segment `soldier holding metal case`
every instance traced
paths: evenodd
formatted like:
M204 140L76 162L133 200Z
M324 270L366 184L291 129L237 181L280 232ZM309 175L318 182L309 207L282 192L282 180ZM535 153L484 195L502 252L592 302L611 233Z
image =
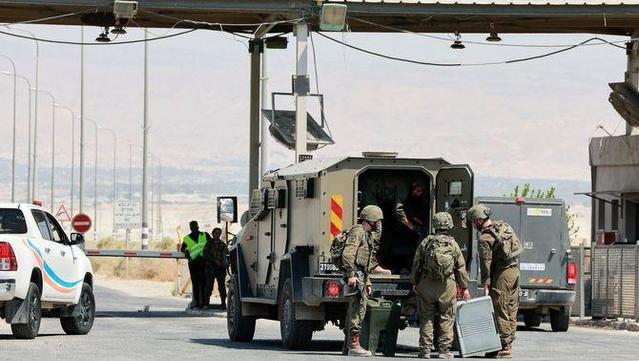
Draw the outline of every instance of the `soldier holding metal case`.
M448 234L453 225L452 217L446 212L438 212L433 219L433 228L435 232L424 239L418 247L414 258L412 275L413 289L417 295L420 327L419 358L430 358L431 348L433 344L434 324L438 324L440 331L438 336L439 358L454 358L450 351L454 336L454 325L458 286L462 291L463 300L470 300L470 295L468 289L469 277L466 270L464 258L459 246L453 237Z

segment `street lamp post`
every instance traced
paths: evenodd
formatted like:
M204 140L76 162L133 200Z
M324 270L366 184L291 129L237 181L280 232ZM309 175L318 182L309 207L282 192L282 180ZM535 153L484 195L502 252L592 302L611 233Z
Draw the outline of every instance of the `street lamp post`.
M109 128L103 127L102 129L107 131L111 133L113 137L113 155L112 186L112 216L113 220L112 223L112 238L115 242L116 237L115 216L115 204L117 200L116 173L117 149L117 138L116 134L113 130Z
M35 198L35 193L37 173L36 171L37 167L36 163L37 159L37 136L38 114L38 101L39 79L39 43L34 34L27 30L15 28L10 28L15 31L20 31L29 34L33 39L36 45L35 72L35 83L34 114L33 154L33 159L32 163L28 171L29 176L28 177L31 181L31 192L29 196L29 200ZM31 167L33 167L33 177L30 176L32 171ZM29 139L29 143L32 141Z
M20 75L16 75L18 79L20 79L25 82L27 86L28 104L28 152L27 156L28 162L28 167L27 190L27 199L30 203L31 199L31 164L32 160L31 153L31 142L32 114L31 89L32 88L31 83L26 77ZM5 75L12 76L16 73L9 73L11 72L2 71L1 73Z
M15 201L15 193L16 153L16 132L17 128L16 119L16 70L14 61L10 57L0 54L0 57L6 59L10 64L12 68L13 82L13 91L12 120L13 124L12 137L12 154L11 189L11 202L14 203Z
M70 211L72 218L74 215L74 186L75 178L74 180L75 158L75 121L76 117L75 114L71 108L67 106L59 104L56 104L57 107L64 109L70 113L71 115L72 128L71 131L71 173L70 196Z
M148 32L145 28L144 57L144 81L143 118L143 139L142 172L142 220L141 225L142 229L141 236L141 249L146 250L148 247L148 239L149 235L147 206L148 204L148 176L147 167L149 147L148 144L148 132L150 127L148 113L148 42L146 41L148 38Z
M55 171L55 138L56 120L55 115L56 101L54 96L49 92L45 90L40 90L34 89L35 93L40 92L47 95L51 98L52 104L52 121L51 144L51 184L50 193L51 211L54 212L54 193Z
M95 130L95 147L94 170L94 216L93 222L94 226L93 229L94 241L97 242L97 176L98 154L98 130L100 127L96 122L90 119L86 118L84 119L89 121L94 124Z

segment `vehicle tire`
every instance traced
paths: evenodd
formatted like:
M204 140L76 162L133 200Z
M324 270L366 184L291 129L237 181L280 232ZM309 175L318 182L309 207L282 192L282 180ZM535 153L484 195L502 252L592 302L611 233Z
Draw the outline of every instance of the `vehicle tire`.
M279 299L278 312L280 323L280 328L282 343L284 348L288 349L305 350L310 348L314 326L313 321L305 320L297 320L295 313L295 305L293 299L292 283L291 279L287 279L282 289L282 294Z
M570 313L570 308L562 308L561 310L557 310L551 309L550 314L551 327L554 332L565 332L569 329Z
M37 284L30 282L27 295L24 301L26 304L26 310L28 317L28 322L25 324L12 324L11 327L13 335L19 339L33 339L37 336L39 329L42 315L41 302L41 295L40 290Z
M524 312L523 311L523 315L525 326L530 328L531 327L536 327L540 326L542 320L542 316L535 310L529 310Z
M86 335L92 328L94 322L96 309L94 296L92 288L89 284L83 283L78 305L80 309L80 315L73 317L61 317L60 320L62 328L66 334L73 335Z
M231 276L229 283L229 287L227 291L227 324L228 334L231 341L240 342L249 342L253 340L255 330L256 318L242 315L242 306L239 293L239 286L235 276Z

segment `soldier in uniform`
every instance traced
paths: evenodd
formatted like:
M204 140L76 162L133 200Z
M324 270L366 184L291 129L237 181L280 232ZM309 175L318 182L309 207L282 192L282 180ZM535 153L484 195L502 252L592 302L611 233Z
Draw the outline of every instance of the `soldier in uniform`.
M225 283L227 266L228 245L220 238L222 231L220 228L214 228L211 233L211 238L204 249L204 256L206 263L207 300L211 297L215 282L217 282L218 290L220 296L222 309L226 309L226 287Z
M345 277L350 288L359 290L355 295L351 296L349 306L345 331L347 340L348 355L367 357L373 354L369 351L364 349L360 344L360 338L361 326L366 313L366 303L371 290L369 275L377 265L374 257L375 249L381 235L381 221L383 217L383 212L378 206L370 205L363 208L360 214L360 223L352 227L345 242L342 258Z
M468 212L468 219L481 234L479 240L481 280L485 295L490 295L498 321L502 350L496 353L487 354L488 357L497 358L512 358L512 343L515 339L519 301L519 282L520 274L518 266L518 255L522 250L520 242L512 229L507 223L499 221L494 222L490 219L491 211L486 205L479 204L470 208Z
M438 342L439 358L448 359L454 357L450 351L454 336L453 328L456 310L457 286L463 291L463 300L470 300L470 295L468 289L469 277L466 270L464 257L455 239L447 233L453 226L453 220L448 212L440 212L434 215L432 224L435 232L424 239L417 248L413 263L412 277L413 289L417 296L420 327L419 358L430 358L431 348L433 344L434 325L436 321L439 327Z

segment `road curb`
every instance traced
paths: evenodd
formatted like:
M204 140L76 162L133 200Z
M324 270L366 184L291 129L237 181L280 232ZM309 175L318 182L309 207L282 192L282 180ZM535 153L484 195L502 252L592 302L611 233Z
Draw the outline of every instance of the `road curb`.
M605 319L578 319L576 320L571 320L571 324L581 327L601 328L619 330L625 330L633 332L639 332L639 323L632 321L625 321Z

